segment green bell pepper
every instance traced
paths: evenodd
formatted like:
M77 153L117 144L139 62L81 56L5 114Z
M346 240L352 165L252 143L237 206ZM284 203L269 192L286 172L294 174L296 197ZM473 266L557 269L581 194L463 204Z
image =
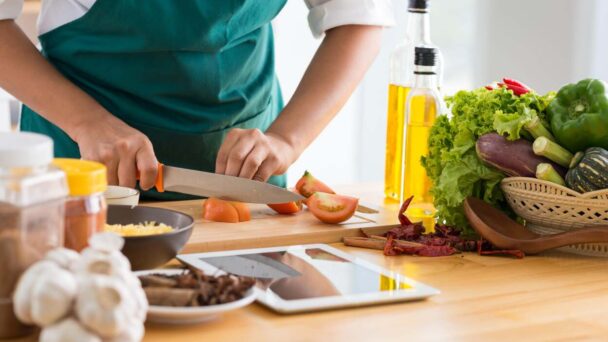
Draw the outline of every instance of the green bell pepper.
M608 100L607 87L603 81L595 79L585 79L575 84L569 84L561 88L547 109L548 118L550 122L552 131L559 144L572 152L584 151L587 147L601 147L608 150Z

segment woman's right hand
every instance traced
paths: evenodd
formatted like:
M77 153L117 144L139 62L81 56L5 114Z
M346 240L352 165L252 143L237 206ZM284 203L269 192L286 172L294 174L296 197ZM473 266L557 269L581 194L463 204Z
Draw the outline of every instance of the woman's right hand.
M158 170L158 164L151 141L142 133L107 112L102 119L80 124L75 132L74 137L79 147L82 159L97 161L103 163L107 168L108 184L113 185L119 185L134 188L136 184L136 176L139 171L139 186L144 190L148 190L154 186Z

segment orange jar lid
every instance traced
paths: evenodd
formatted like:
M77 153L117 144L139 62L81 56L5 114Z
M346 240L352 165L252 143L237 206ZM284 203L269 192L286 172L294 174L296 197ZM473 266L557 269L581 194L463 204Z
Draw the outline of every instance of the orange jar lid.
M57 158L53 160L53 165L64 171L66 175L70 196L86 196L104 192L107 188L107 183L106 168L103 164L96 162L77 159Z

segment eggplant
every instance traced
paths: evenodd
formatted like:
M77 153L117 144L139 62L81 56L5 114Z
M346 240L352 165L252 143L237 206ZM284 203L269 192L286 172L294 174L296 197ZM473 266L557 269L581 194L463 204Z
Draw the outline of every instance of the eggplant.
M535 177L538 164L545 163L551 164L556 171L564 178L567 170L561 166L544 157L536 155L533 150L531 143L524 139L520 139L512 141L508 140L503 136L497 133L489 133L480 137L476 143L476 149L477 155L484 163L497 169L509 176Z

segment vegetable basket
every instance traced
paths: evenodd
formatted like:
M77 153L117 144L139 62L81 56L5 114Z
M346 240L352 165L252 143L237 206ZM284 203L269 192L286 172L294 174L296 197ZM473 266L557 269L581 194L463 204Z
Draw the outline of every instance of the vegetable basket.
M516 214L526 221L526 226L533 232L545 235L559 233L595 225L608 225L608 189L595 191L582 194L557 184L533 178L521 177L509 177L502 180L501 187L509 204ZM608 257L608 243L590 243L568 246L559 249L568 252L585 255Z

